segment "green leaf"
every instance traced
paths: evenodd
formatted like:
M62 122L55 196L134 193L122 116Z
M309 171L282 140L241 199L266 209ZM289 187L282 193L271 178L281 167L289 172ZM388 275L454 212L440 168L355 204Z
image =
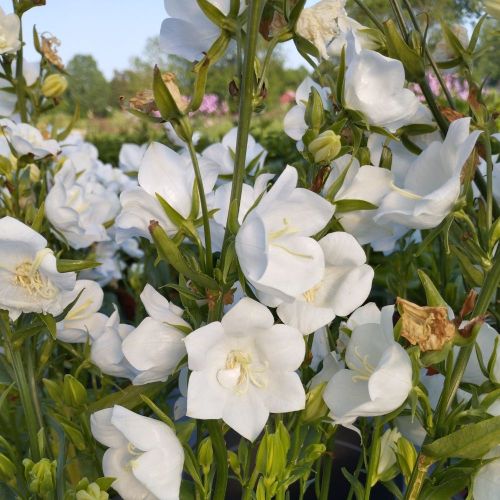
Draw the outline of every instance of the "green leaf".
M374 210L378 208L377 206L367 201L363 200L341 199L332 203L336 206L336 213L340 213L356 211L361 210Z
M141 394L140 396L143 401L153 412L159 419L175 431L175 425L173 421L149 398L146 396Z
M153 88L154 100L162 117L166 120L170 120L182 116L182 114L177 105L177 104L170 91L163 80L162 75L157 65L154 67Z
M100 262L87 260L79 260L61 259L57 259L57 268L58 272L62 273L69 272L77 272L82 270L95 268L100 266L101 264Z
M143 402L141 395L146 395L149 397L154 397L166 384L162 382L155 382L138 386L134 385L130 385L118 392L110 394L101 399L90 404L89 407L90 412L92 413L105 408L109 408L115 405L121 405L131 410L142 404Z
M456 458L480 459L500 442L500 416L496 416L480 422L466 425L460 429L444 437L438 439L423 447L423 453L428 456L437 460L455 457Z
M405 134L411 136L415 135L419 135L431 133L435 131L437 127L435 125L425 124L413 124L407 125L402 127L397 130L397 134Z
M95 480L95 482L99 487L102 491L107 491L115 480L115 478L109 477L100 477Z
M165 213L172 223L178 227L181 227L184 221L185 221L184 217L175 210L159 193L155 193L157 198Z
M39 317L45 325L51 336L55 341L56 338L56 334L57 330L55 318L52 315L48 314L38 314Z
M212 3L208 0L196 0L198 5L207 18L214 24L219 27L223 27L226 16Z
M345 80L346 62L345 45L344 45L341 52L337 80L336 87L336 91L337 103L342 104L344 100L344 90Z
M422 270L417 270L420 280L422 283L426 295L427 305L432 307L436 307L441 306L447 307L447 304L427 274Z

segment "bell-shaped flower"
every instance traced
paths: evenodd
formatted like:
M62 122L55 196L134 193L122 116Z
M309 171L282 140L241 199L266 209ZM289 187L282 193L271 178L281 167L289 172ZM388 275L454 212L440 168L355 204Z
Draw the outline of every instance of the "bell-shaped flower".
M221 419L243 437L253 441L263 429L270 413L281 413L302 410L305 405L305 391L296 371L302 362L305 354L305 344L300 331L285 325L274 325L274 319L270 311L263 305L249 298L243 298L224 316L221 322L214 322L198 329L186 337L185 342L188 355L188 366L192 371L188 385L187 415L193 418L206 419Z
M322 369L311 379L309 387L311 389L322 383L328 383L334 375L341 370L345 368L345 365L343 361L339 359L338 353L334 351L330 351L322 360Z
M184 457L182 445L171 428L158 420L137 414L116 404L113 408L108 408L92 413L90 420L92 433L96 440L108 448L104 454L102 466L105 476L115 478L112 486L124 500L154 500L179 500Z
M327 87L322 87L309 77L306 77L297 89L295 94L296 104L286 113L284 120L284 130L287 135L296 141L300 141L308 128L305 119L305 114L311 88L315 88L318 92L322 101L324 109L328 109L330 105L328 101L328 95L329 91Z
M47 240L37 232L16 219L7 216L0 219L0 308L8 311L11 319L16 320L23 313L46 313L54 315L60 314L71 301L71 294L76 284L76 274L72 272L60 273L57 269L56 259L52 251L47 247Z
M160 48L168 54L175 55L190 61L200 60L209 49L221 33L221 29L206 17L196 0L164 0L166 11L169 17L162 22L160 34ZM228 15L230 7L230 0L209 0L222 14Z
M11 54L16 52L21 48L20 33L20 29L21 25L19 17L15 14L5 14L3 10L0 7L0 54Z
M345 81L344 100L347 108L361 112L369 124L386 128L393 132L403 125L411 123L411 119L417 111L419 106L419 100L411 90L404 88L405 80L405 73L403 65L399 60L389 58L371 50L362 49L352 57L345 74Z
M54 228L57 234L62 236L72 248L78 249L87 247L96 242L107 241L109 237L105 227L106 223L112 221L119 211L119 200L115 194L107 190L90 176L84 173L77 177L74 167L69 163L65 163L61 170L56 174L53 187L49 191L46 200L45 211L47 218Z
M234 127L225 135L220 143L215 143L207 147L202 153L202 157L215 163L219 168L219 172L221 176L232 176L234 169L234 162L236 147L238 128ZM249 135L245 162L245 168L249 174L259 170L263 165L268 152L259 144L255 140L251 135Z
M141 300L144 305L149 316L144 319L135 330L130 333L124 341L122 347L123 352L130 363L139 373L132 381L136 386L155 381L165 381L176 369L186 353L184 342L185 335L182 330L190 330L190 325L182 318L183 310L169 302L148 283L141 294Z
M107 320L102 330L94 333L96 335L91 338L91 360L103 373L111 376L127 378L133 380L137 374L137 370L135 370L125 357L122 347L123 342L134 329L134 327L130 325L120 323L120 317L118 311L115 306L115 311Z
M32 154L35 159L40 159L51 155L54 156L58 154L60 150L58 142L53 139L45 139L40 131L36 128L26 123L15 123L8 119L1 119L0 125L8 141L19 156Z
M376 50L380 44L375 38L370 35L368 28L357 21L347 16L345 11L337 17L338 32L333 40L329 44L327 48L329 56L340 57L343 48L347 47L346 58L349 62L350 59L348 54L350 50L358 52L362 49L367 49ZM351 50L351 45L354 45Z
M452 210L460 194L462 169L473 149L480 132L476 131L469 133L470 118L462 118L453 122L450 126L444 142L433 142L415 159L400 185L393 185L393 189L382 201L375 217L376 223L385 223L389 221L405 225L415 229L429 229L438 226Z
M346 168L348 169L340 189L335 196L335 201L346 200L358 200L365 201L377 206L381 203L384 198L391 190L392 176L390 171L384 168L376 167L370 165L360 166L358 160L350 155L345 155L334 160L331 172L324 186L325 195L336 179L343 174ZM345 230L356 238L360 244L370 244L376 251L391 251L394 247L396 240L407 231L406 227L392 222L384 223L376 223L374 219L378 211L374 210L357 210L338 214L339 220Z
M84 343L90 338L97 337L104 328L108 318L103 314L98 312L102 306L104 295L102 289L95 281L83 280L77 280L69 302L76 301L66 315L63 320L57 323L57 338L62 341L70 343Z
M188 155L180 155L171 149L159 143L153 142L148 148L140 164L138 175L139 187L123 192L120 198L122 210L116 220L117 238L117 243L134 236L143 237L152 240L148 228L151 220L157 220L162 228L170 235L174 235L178 228L166 215L157 197L159 194L181 217L188 218L192 209L194 177L194 169ZM206 193L211 192L216 181L218 173L218 169L214 164L205 162L200 157L200 168L203 180L203 186Z
M392 322L393 306L383 307L380 323L368 323L358 326L352 331L351 338L346 350L345 359L347 368L339 371L332 378L325 389L323 397L330 410L330 415L334 423L355 429L352 425L358 417L386 415L399 407L405 402L412 387L412 363L406 351L394 340Z
M134 173L138 172L140 165L145 153L147 148L147 144L140 145L132 143L124 143L121 147L119 154L119 166L122 171L126 173Z
M285 301L278 305L277 312L279 317L285 324L295 327L304 334L309 334L323 326L328 325L337 315L346 316L352 312L364 302L370 292L374 274L373 270L366 262L366 256L361 246L352 235L344 232L335 232L324 237L319 242L324 254L325 260L324 275L318 283L291 302Z
M291 300L318 284L324 274L324 256L320 244L310 237L324 228L334 214L334 206L320 196L304 188L297 188L298 175L295 168L287 166L273 186L262 198L256 207L248 213L237 234L235 246L241 269L248 281L258 290L285 300Z

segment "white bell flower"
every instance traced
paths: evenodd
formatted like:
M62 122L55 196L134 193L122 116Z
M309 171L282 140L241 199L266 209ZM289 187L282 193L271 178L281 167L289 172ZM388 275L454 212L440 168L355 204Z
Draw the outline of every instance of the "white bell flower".
M77 280L69 304L78 297L75 303L67 313L63 320L57 323L57 338L62 341L70 343L85 343L91 337L96 337L103 330L108 319L104 314L98 312L102 306L104 295L102 289L95 281L83 280Z
M123 193L120 198L122 209L116 220L117 236L117 243L134 236L143 237L152 240L148 228L151 220L157 220L162 228L170 235L174 235L178 229L175 225L166 215L156 195L157 193L175 209L182 217L187 218L190 214L192 207L193 184L195 179L193 166L188 155L181 155L169 148L159 143L153 142L148 148L140 164L138 175L139 187L131 189ZM218 169L211 161L209 165L200 158L200 165L205 193L210 193L215 185L218 173Z
M113 241L105 241L95 244L92 248L92 253L88 256L101 264L97 267L82 271L79 276L83 278L96 281L102 288L114 280L120 280L123 276L122 272L126 265L121 259L119 254L120 246Z
M306 107L312 87L316 89L321 97L324 109L328 109L331 107L328 100L329 89L321 86L309 77L306 77L297 89L295 94L296 104L286 113L284 120L284 130L287 135L296 141L300 141L307 130L307 125L305 121L305 117ZM302 149L302 144L298 149Z
M176 369L186 353L184 342L185 335L180 329L190 329L190 325L182 318L183 310L170 302L154 289L151 285L147 284L140 296L149 316L144 319L135 330L130 333L124 341L122 347L123 352L130 363L139 373L133 380L133 384L140 385L157 381L165 381Z
M337 315L346 316L360 306L366 299L370 292L374 274L373 270L366 262L366 256L361 246L352 235L344 232L335 232L324 237L319 242L324 254L325 260L324 275L318 283L291 302L284 301L276 307L278 315L285 324L295 327L304 334L309 334L323 326L328 325Z
M206 419L223 419L226 424L251 441L255 440L264 427L270 413L281 413L302 410L305 405L305 391L296 371L302 362L305 354L305 346L303 338L299 331L285 325L274 325L274 319L270 311L263 305L249 298L243 298L224 316L221 322L213 322L189 334L185 339L189 368L192 372L188 382L187 405L187 415L193 418Z
M419 108L419 100L411 90L404 88L405 80L404 67L400 61L386 57L374 51L363 49L352 57L345 74L345 88L344 92L345 106L350 109L362 112L369 124L386 128L393 132L400 127L409 123Z
M40 131L36 128L26 123L15 123L8 119L1 119L0 126L8 141L19 156L23 156L31 153L35 159L40 159L51 155L54 156L59 153L60 147L57 141L53 139L45 139Z
M297 188L298 175L295 168L287 166L273 186L262 198L257 206L247 215L236 236L235 246L241 269L248 281L260 292L272 295L285 300L291 300L318 284L324 275L324 256L320 244L310 237L324 228L334 214L334 206L318 195L304 188Z
M197 0L164 0L166 11L169 17L162 22L160 34L160 48L168 54L175 55L190 61L200 60L221 33L221 29L209 20L198 5ZM209 0L222 14L228 15L230 7L230 0Z
M20 33L21 24L18 16L13 13L9 14L5 14L3 10L0 7L0 54L9 54L16 53L21 48Z
M67 162L55 176L53 186L49 191L46 200L45 210L47 218L57 232L61 234L71 247L76 249L85 248L96 242L108 241L109 237L104 224L113 220L119 210L119 200L115 194L107 190L99 183L85 173L77 177L74 167Z
M455 121L451 124L444 142L433 142L415 159L400 185L393 184L391 192L382 200L374 220L378 223L385 223L390 222L402 224L415 229L428 229L436 227L452 210L460 194L462 168L473 149L480 132L476 131L469 133L470 118L463 118Z
M134 173L138 172L140 165L145 153L147 148L147 144L140 145L131 143L124 143L121 147L119 154L119 166L122 171L126 173Z
M234 127L228 132L224 136L220 143L215 143L207 147L202 153L202 157L211 161L218 165L220 175L225 176L229 176L233 175L234 169L234 160L236 147L238 128ZM261 145L257 143L253 137L249 134L245 162L245 168L248 169L253 162L253 166L248 173L251 174L263 167L267 152Z
M103 373L111 376L127 378L133 380L138 373L127 360L124 355L122 347L123 342L134 329L134 327L130 325L120 323L120 317L118 311L115 306L115 311L107 320L102 330L98 332L91 332L95 335L91 339L91 360Z
M184 458L184 452L181 444L172 429L162 422L152 418L139 415L119 405L92 413L90 420L92 433L97 441L108 447L103 457L103 471L105 476L115 478L112 486L124 500L178 500L179 498Z
M47 248L47 240L37 232L16 219L7 216L0 219L0 308L8 311L11 319L16 320L23 313L46 313L54 315L60 314L71 301L71 293L75 286L76 274L72 272L61 273L57 270L56 259L51 249Z
M358 417L386 415L403 404L412 388L412 367L410 358L404 349L394 340L392 323L393 305L382 308L380 323L368 323L357 326L353 331L345 355L346 369L341 370L334 375L325 389L323 397L330 410L330 415L334 423L356 430L352 425Z

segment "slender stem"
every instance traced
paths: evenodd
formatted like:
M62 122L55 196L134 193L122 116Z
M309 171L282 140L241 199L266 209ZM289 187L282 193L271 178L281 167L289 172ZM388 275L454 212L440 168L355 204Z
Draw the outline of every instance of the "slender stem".
M376 417L374 421L374 426L370 448L369 461L367 474L364 495L364 500L370 500L371 489L374 484L376 474L380 455L380 448L381 444L380 442L382 425L379 417Z
M437 78L449 104L452 109L456 109L453 99L449 90L443 79L438 67L432 56L430 51L427 45L424 40L424 51L427 58ZM402 0L409 14L411 21L418 33L422 36L422 32L409 0Z
M434 461L429 457L420 452L417 458L416 465L413 470L412 475L405 494L405 500L418 500L427 472L430 466Z
M487 127L485 127L483 138L483 142L485 149L486 162L487 168L486 191L486 228L490 230L493 220L493 202L494 198L493 191L493 166L491 146L490 137Z
M270 41L267 49L265 58L260 72L258 85L257 94L261 94L260 93L264 85L265 78L274 50L278 43L278 38L276 37Z
M361 8L370 19L380 31L384 32L383 26L374 13L360 0L354 0L357 5Z
M330 484L332 472L333 462L333 448L337 427L336 427L332 434L329 438L327 442L326 451L327 455L323 460L322 468L321 487L320 493L319 500L327 500L331 497L329 496L330 488Z
M420 80L418 83L436 122L438 125L444 137L446 135L448 128L448 123L441 113L437 105L436 101L427 81L424 76L424 79Z
M210 277L213 273L212 251L211 236L209 221L209 216L204 187L198 160L191 137L187 144L195 174L202 212L205 241L205 254L206 270Z
M239 118L233 177L231 194L230 198L231 202L226 229L224 243L226 244L229 234L229 226L238 224L238 216L242 190L245 173L245 165L246 155L250 125L253 109L254 75L254 61L256 56L257 40L262 9L263 4L261 0L249 0L248 5L248 13L247 34L245 42L244 61L241 88L240 93Z
M38 435L39 427L37 419L37 415L30 388L21 353L13 347L12 340L12 333L8 317L3 311L0 315L0 327L4 341L4 345L12 364L14 378L20 397L28 432L32 460L38 462L41 458L38 441Z
M406 24L403 13L397 1L398 0L389 0L392 9L395 15L396 19L397 22L401 32L406 41L408 41L408 31L406 25Z
M16 68L16 83L18 106L19 111L22 122L28 122L26 103L25 82L23 72L23 41L22 18L22 14L19 14L20 24L19 38L21 43L20 48L17 53Z
M228 478L228 469L226 444L222 432L220 424L217 420L207 420L206 424L211 438L215 457L216 467L216 482L213 495L213 500L224 500L225 498Z

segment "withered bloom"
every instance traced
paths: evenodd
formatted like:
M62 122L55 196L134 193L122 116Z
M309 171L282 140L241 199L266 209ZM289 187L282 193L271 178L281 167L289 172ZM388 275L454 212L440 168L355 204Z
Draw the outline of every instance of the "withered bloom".
M60 40L48 33L44 33L41 37L41 50L45 58L53 65L59 69L63 70L64 65L62 60L58 53L58 48L61 44Z
M398 298L397 305L401 315L402 326L401 327L401 336L408 340L413 345L418 345L421 351L441 350L445 344L451 340L455 334L455 325L448 318L448 313L446 307L440 306L441 307L420 306L404 299Z

